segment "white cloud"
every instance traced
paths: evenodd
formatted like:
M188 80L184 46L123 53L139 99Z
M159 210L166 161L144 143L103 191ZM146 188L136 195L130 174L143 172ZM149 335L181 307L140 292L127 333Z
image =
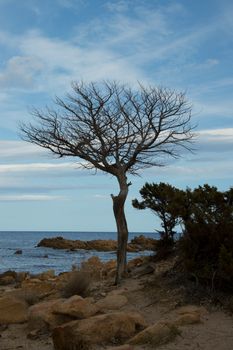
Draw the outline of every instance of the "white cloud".
M59 89L66 87L67 90L72 80L96 80L109 78L130 81L136 81L141 75L137 68L129 62L127 58L120 57L107 47L99 47L99 45L89 46L87 43L84 48L83 45L77 44L71 41L65 41L57 39L51 39L42 35L37 32L33 32L21 38L19 47L21 52L28 56L33 56L43 63L44 67L44 74L41 83L44 89L48 89L54 92L54 86L56 91Z
M38 146L24 142L25 141L16 141L0 140L0 160L4 159L2 158L8 158L6 159L12 158L21 159L27 157L45 155L45 150Z
M108 195L96 194L92 196L95 198L100 199L109 199L110 196Z
M19 173L23 172L28 174L29 173L35 172L39 173L44 172L58 171L60 170L64 171L77 170L83 169L83 167L79 164L70 163L66 162L68 163L39 163L19 164L0 164L0 174L3 173L9 173L7 174L14 173Z
M206 138L206 137L211 141L220 141L218 142L225 141L225 142L229 141L233 143L233 128L223 128L221 129L208 129L199 131L198 133L202 138Z
M175 76L171 72L179 66L182 67L188 62L193 51L197 50L199 44L207 39L209 34L216 30L216 24L203 25L198 28L192 28L185 34L176 30L171 19L175 16L184 16L184 8L178 4L154 7L134 4L134 6L126 1L117 1L113 2L107 2L106 6L110 10L110 16L106 19L90 21L86 24L77 26L77 36L72 36L68 39L51 38L38 31L34 30L20 36L10 36L0 32L0 40L6 45L12 45L19 52L18 56L10 59L4 72L0 73L0 83L13 87L21 86L30 88L36 80L38 90L56 94L68 89L72 80L86 80L115 79L134 83L139 80L145 82L152 81L156 75L157 83L161 83L164 78ZM79 6L81 1L67 0L59 0L59 4L66 7ZM146 72L145 65L152 63L155 67L153 77ZM217 65L217 59L209 58L204 64L208 67ZM160 63L169 59L170 63L166 62L166 70L161 69ZM29 65L29 70L25 71L25 65ZM126 10L131 7L130 13Z
M14 56L9 59L5 68L0 74L0 87L7 88L17 89L18 88L28 89L34 87L38 74L40 74L43 68L43 64L38 58L31 56Z
M200 162L198 158L196 162L185 162L185 159L182 165L170 165L162 168L154 167L144 171L144 176L148 177L152 177L152 179L156 179L156 182L163 181L176 181L183 182L185 185L190 182L195 181L203 182L210 181L216 179L229 179L232 177L233 167L233 162L230 162L227 160L222 161L220 167L216 157L212 160L209 156L204 162Z
M21 194L17 195L0 195L0 202L7 201L21 201L19 202L26 201L48 201L63 200L67 200L67 197L61 196L49 195L31 194Z

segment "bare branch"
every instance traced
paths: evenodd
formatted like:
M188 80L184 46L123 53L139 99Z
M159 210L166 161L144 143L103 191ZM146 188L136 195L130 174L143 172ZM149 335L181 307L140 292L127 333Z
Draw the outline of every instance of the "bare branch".
M33 110L35 124L21 125L21 133L24 140L34 143L50 150L60 157L69 156L75 156L88 162L90 166L112 174L116 176L120 172L129 172L133 174L146 167L162 165L164 161L164 155L175 158L180 156L181 149L191 150L191 142L194 136L192 127L190 123L191 113L191 107L187 102L184 94L164 88L146 87L139 83L139 90L134 90L127 86L112 82L93 83L87 84L76 82L72 84L73 92L63 99L57 97L55 101L57 109L48 108L44 111Z

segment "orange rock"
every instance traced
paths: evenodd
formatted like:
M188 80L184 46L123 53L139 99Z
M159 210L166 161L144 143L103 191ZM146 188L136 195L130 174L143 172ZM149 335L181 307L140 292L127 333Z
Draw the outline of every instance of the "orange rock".
M151 326L148 327L129 340L128 343L134 345L139 345L148 344L151 346L157 347L158 345L165 344L172 340L179 334L178 330L174 324L173 323L160 321Z
M5 324L22 323L28 320L28 306L26 302L22 300L14 298L15 297L6 297L8 296L0 298L0 324Z
M99 311L99 307L95 304L93 302L92 298L85 298L85 299L80 296L76 295L75 295L70 298L57 304L53 306L53 312L57 314L67 315L76 318L81 319L90 317L94 315Z
M28 319L28 326L30 330L39 329L50 329L50 330L57 326L61 324L69 321L73 319L72 318L64 315L59 315L54 313L53 311L56 306L64 301L63 299L55 299L57 300L53 300L39 303L34 305L29 308Z
M134 335L138 329L146 327L146 322L140 314L133 312L117 312L102 315L94 316L90 318L67 323L55 328L52 336L55 350L61 350L65 348L78 348L91 346L93 344L110 344L114 341L123 341Z

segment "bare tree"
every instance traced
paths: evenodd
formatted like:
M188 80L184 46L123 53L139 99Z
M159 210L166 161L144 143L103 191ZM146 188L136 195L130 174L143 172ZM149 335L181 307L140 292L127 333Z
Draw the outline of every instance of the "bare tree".
M179 93L165 88L145 87L140 84L137 89L133 89L128 86L113 82L104 82L100 83L72 83L72 93L67 95L64 99L56 98L55 102L57 107L52 109L48 108L44 111L36 110L32 113L35 119L33 124L21 124L22 139L48 149L60 157L69 156L79 157L83 166L87 168L93 168L111 174L117 178L120 190L118 195L111 195L113 202L113 209L116 222L118 237L117 268L116 283L118 283L126 270L126 255L128 235L128 231L124 208L130 184L127 179L127 173L134 175L140 170L153 166L163 166L169 157L178 158L182 148L190 150L190 143L193 138L193 128L190 123L191 113L191 108L186 99L184 93Z

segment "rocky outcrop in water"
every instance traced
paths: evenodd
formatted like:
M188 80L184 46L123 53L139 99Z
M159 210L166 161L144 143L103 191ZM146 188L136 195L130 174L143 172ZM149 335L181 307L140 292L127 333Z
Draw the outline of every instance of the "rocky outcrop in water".
M65 239L61 237L48 238L44 238L38 243L37 247L46 247L56 249L60 249L77 250L81 249L85 250L108 251L117 251L117 241L113 240L93 240L89 241L73 240ZM128 245L127 251L134 252L146 250L155 250L156 240L151 238L146 237L142 235L134 238Z

